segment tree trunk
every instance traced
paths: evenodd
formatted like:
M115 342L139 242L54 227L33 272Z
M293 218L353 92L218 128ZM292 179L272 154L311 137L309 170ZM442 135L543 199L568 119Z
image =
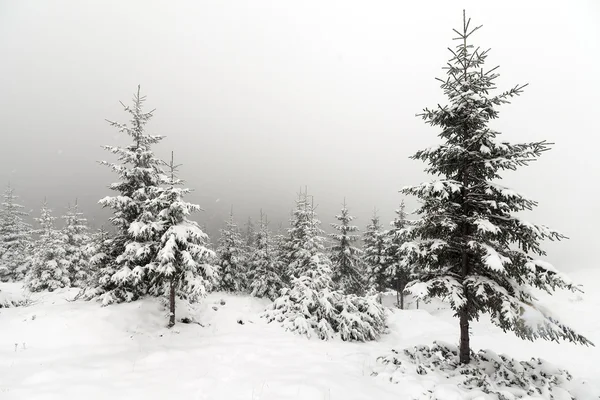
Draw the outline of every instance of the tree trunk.
M465 364L470 363L470 349L469 326L469 322L468 315L466 309L465 309L460 312L460 348L459 355L460 363Z
M175 281L174 277L171 277L170 286L169 300L170 306L169 322L168 325L169 328L175 325Z
M403 288L400 292L400 308L403 309L404 309L404 292Z
M399 281L396 281L396 285L397 299L397 306L400 306L400 298L399 285Z
M469 257L466 244L469 238L469 227L465 219L462 222L462 239L464 242L461 251L462 255L461 266L461 273L463 289L463 293L465 297L465 303L459 312L460 322L460 346L459 355L460 363L465 364L470 363L470 352L469 321L470 297L468 292L465 287L464 281L469 274ZM469 165L468 161L464 161L460 175L462 184L461 195L462 199L461 206L463 218L469 216L467 204L467 188L469 181ZM464 61L463 76L466 83L468 80L468 66L471 62L466 59L467 51L467 29L468 23L463 9L463 24L464 30L463 36ZM463 125L465 137L473 136L466 121Z
M469 326L469 306L470 308L469 294L464 287L464 280L467 276L469 272L468 257L467 251L463 248L462 253L462 269L461 273L463 281L463 288L465 299L465 303L459 312L460 322L460 346L459 355L460 363L465 364L470 363L470 349ZM462 232L466 231L466 225Z

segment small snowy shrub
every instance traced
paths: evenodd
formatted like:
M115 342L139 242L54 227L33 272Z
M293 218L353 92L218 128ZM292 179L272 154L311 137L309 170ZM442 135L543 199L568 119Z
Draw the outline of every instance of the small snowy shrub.
M23 306L29 304L30 301L21 294L17 294L4 291L0 288L0 308L6 308Z
M581 399L590 397L576 397L576 393L585 392L574 387L571 375L566 371L558 368L540 358L533 358L529 361L518 361L505 355L499 355L489 350L481 350L476 354L471 351L471 364L463 364L459 363L458 348L453 345L434 341L432 347L421 345L401 351L392 350L392 354L377 359L378 365L373 374L398 384L410 376L427 375L427 379L423 379L423 399L443 399L444 387L452 386L464 392L462 397L466 399L491 399L508 400L526 398L561 399ZM596 393L593 398L599 398Z
M311 280L304 277L293 279L293 285L291 289L286 288L282 290L282 295L267 309L263 315L269 323L275 321L279 323L287 330L310 337L313 332L322 340L328 340L338 335L344 341L364 341L377 339L385 328L385 315L384 310L375 297L361 297L353 295L344 295L338 291L322 290L315 290L311 285Z

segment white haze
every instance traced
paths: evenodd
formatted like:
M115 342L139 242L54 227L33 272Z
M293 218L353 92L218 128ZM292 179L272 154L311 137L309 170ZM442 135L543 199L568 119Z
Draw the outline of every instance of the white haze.
M187 2L58 0L54 1L0 1L0 135L0 183L13 183L26 206L36 214L45 195L57 213L76 198L97 227L110 215L95 203L110 192L106 187L116 176L95 161L114 158L99 147L104 144L125 144L128 140L109 127L103 118L124 121L128 118L117 101L128 102L139 83L148 98L147 107L157 109L148 131L168 136L155 151L165 159L173 149L178 163L183 163L182 176L195 191L190 198L206 210L197 218L207 226L213 241L232 204L240 224L250 215L256 219L261 208L268 214L273 229L286 224L298 190L306 185L319 205L318 212L326 227L345 198L360 227L364 228L375 206L387 224L401 199L398 189L427 179L422 163L407 158L417 150L438 142L437 132L414 115L423 108L445 101L435 77L441 77L453 38L452 28L460 26L463 7L476 24L484 24L476 42L491 49L488 67L500 64L500 88L507 88L518 83L530 83L523 96L503 108L495 126L510 141L549 140L557 145L532 166L507 175L506 184L540 201L540 207L526 217L561 230L572 239L548 246L548 259L561 269L571 270L597 264L593 258L600 222L597 109L599 105L600 5L597 1L410 2L390 1L191 1ZM414 199L406 199L410 209L416 205Z

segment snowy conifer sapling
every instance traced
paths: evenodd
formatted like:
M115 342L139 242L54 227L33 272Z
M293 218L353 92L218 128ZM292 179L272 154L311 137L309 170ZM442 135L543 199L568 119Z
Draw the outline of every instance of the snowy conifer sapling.
M258 297L265 297L274 300L278 297L283 286L283 282L281 278L282 270L283 269L274 247L272 235L268 227L268 222L266 216L264 217L261 210L260 230L255 234L256 243L252 254L249 261L250 268L249 273L251 295Z
M386 249L386 232L382 228L379 217L375 210L367 227L363 235L363 261L366 267L369 284L375 291L381 292L387 289L389 285L388 275L386 271L388 265Z
M219 271L220 281L219 286L220 290L232 292L238 292L244 287L245 273L244 246L239 230L233 219L233 209L232 209L223 229L222 229L218 247L216 252Z
M112 248L112 238L109 232L102 225L97 231L92 234L88 243L85 249L85 254L88 259L88 273L86 277L85 287L90 287L95 288L99 286L99 282L95 280L100 278L100 274L97 272L103 269L109 260L109 255Z
M360 294L364 292L364 275L362 269L362 251L352 245L360 238L357 234L358 227L350 224L353 221L354 217L350 215L344 198L343 206L340 214L335 216L339 223L332 223L331 225L337 232L329 235L333 241L333 245L330 250L331 258L333 269L332 279L337 288L345 293L352 294Z
M405 209L404 200L400 205L399 209L395 210L396 216L391 223L392 227L387 233L388 234L386 250L388 255L387 261L388 265L386 272L389 281L396 292L397 298L397 303L400 308L404 310L404 299L406 286L412 278L412 265L406 255L406 251L403 244L409 240L409 233L410 226Z
M545 141L517 144L500 141L498 132L488 127L489 122L498 117L497 107L522 93L523 86L517 86L503 93L492 94L497 68L485 71L484 64L488 54L469 43L471 36L479 27L472 28L463 14L463 27L456 31L458 43L447 66L447 79L441 81L441 87L448 99L448 105L424 110L422 117L428 123L441 129L442 144L416 153L412 158L421 160L428 164L427 172L439 176L439 180L403 189L403 193L417 196L422 201L418 212L421 218L412 229L416 239L404 245L418 269L418 279L410 283L407 290L420 297L435 296L447 299L460 320L460 363L470 362L469 322L488 312L493 322L505 331L510 330L520 337L531 340L538 338L553 340L564 339L583 344L591 344L587 339L558 321L537 303L531 288L538 288L550 293L557 288L575 289L569 280L548 263L534 258L545 254L539 243L544 239L561 240L563 235L545 226L528 223L514 214L535 207L537 203L497 183L501 172L527 165L550 147Z
M24 207L16 202L17 197L14 193L14 188L9 184L3 195L2 207L0 211L0 280L4 281L11 280L22 280L26 272L28 252L31 246L31 226L24 221L24 217L28 216L27 212L22 211Z
M207 258L214 256L213 252L207 248L208 237L201 229L197 222L187 219L191 214L201 210L199 206L184 201L183 197L192 190L178 187L184 182L175 176L177 166L173 162L173 157L168 165L170 177L165 182L166 186L157 189L157 195L153 200L149 200L149 208L158 210L158 221L162 232L154 269L153 289L157 295L168 294L169 298L169 328L175 324L175 301L176 297L193 303L204 297L215 283L216 275L213 266L207 263Z
M61 234L54 226L54 222L57 218L52 216L52 211L48 206L45 199L39 216L36 220L40 224L39 237L34 246L33 254L31 257L31 265L26 278L26 284L29 290L35 292L45 290L52 291L56 289L70 286L69 269L69 264L66 257L65 243Z
M255 245L256 241L255 238L256 234L256 230L254 224L254 223L251 217L248 217L248 219L245 225L246 229L245 231L244 238L247 248L251 248Z
M81 287L86 282L89 271L88 260L86 250L90 240L88 233L87 221L79 210L77 200L73 206L69 206L66 214L62 217L65 222L62 232L65 245L66 257L71 284L73 286Z

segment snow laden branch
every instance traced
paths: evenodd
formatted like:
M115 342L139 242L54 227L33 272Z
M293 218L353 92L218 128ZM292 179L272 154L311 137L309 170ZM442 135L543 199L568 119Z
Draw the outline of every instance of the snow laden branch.
M392 350L388 355L379 358L372 374L379 379L398 384L414 381L423 382L422 392L416 392L412 395L420 399L460 398L465 399L563 399L580 400L597 398L598 394L584 382L576 382L570 373L541 359L533 358L527 361L519 361L504 354L497 354L490 350L481 350L471 354L472 363L465 365L460 363L458 348L451 344L435 341L432 346L421 345L399 350Z

